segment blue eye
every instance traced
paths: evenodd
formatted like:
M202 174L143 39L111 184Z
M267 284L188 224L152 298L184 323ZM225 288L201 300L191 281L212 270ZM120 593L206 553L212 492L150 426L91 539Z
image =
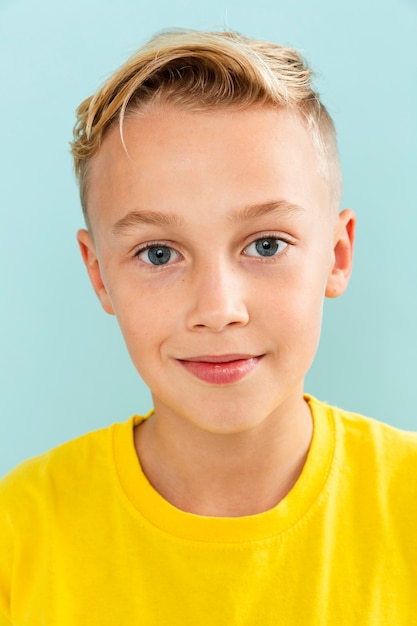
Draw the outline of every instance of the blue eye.
M249 245L245 248L244 252L249 256L271 257L281 253L289 244L281 239L273 237L263 237L256 240Z
M167 246L163 245L152 245L138 252L137 255L142 261L148 264L158 266L165 265L175 260L178 256L178 252L171 248Z

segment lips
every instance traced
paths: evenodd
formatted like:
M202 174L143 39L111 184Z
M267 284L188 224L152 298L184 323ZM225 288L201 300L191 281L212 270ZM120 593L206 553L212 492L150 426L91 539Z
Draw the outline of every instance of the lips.
M260 362L263 356L244 355L221 355L217 356L211 355L203 355L201 356L178 360L179 364L191 374L203 381L211 384L220 385L224 385L238 382L255 369Z

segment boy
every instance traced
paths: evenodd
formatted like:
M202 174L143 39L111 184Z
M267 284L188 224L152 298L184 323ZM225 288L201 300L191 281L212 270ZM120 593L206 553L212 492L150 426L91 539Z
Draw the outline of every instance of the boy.
M228 33L174 32L156 37L117 71L97 93L79 106L73 148L87 228L77 233L81 252L95 291L106 313L116 315L135 366L153 393L154 412L83 437L22 465L1 483L0 624L194 625L401 625L417 623L415 605L417 538L416 480L417 437L331 407L303 394L303 380L315 353L320 331L323 298L342 295L350 277L355 220L352 210L338 211L341 184L334 129L331 119L310 84L310 71L294 50Z

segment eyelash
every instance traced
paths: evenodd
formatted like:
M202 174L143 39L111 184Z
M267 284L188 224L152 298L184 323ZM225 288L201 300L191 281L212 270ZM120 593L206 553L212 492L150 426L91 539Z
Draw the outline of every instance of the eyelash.
M242 252L246 256L259 259L260 261L271 259L286 253L288 246L294 245L294 241L287 237L279 236L275 233L266 233L254 239L244 247ZM140 258L142 254L149 250L158 248L171 251L167 263L153 263L149 261L143 261L144 263L153 267L163 267L172 264L168 262L171 260L172 253L178 257L183 256L177 250L166 242L156 241L152 241L146 243L135 251L134 258ZM264 256L260 255L259 256L247 254L246 250L251 246L258 242L270 240L286 245L282 251L276 251L269 255L268 254Z
M291 244L294 244L294 242L288 238L281 236L277 236L276 233L267 233L257 237L253 240L244 248L243 253L251 246L255 245L259 242L271 240L285 245L284 249L280 251L276 251L271 254L267 254L264 256L260 255L258 256L246 254L246 256L252 256L255 258L262 260L266 260L269 258L274 258L283 255ZM267 250L265 247L264 249L266 252Z
M168 250L170 251L170 256L168 260L169 261L173 252L176 256L181 256L181 254L166 242L156 241L152 241L145 244L137 249L134 254L134 258L140 258L143 253L152 249L159 249L157 248ZM163 267L169 263L163 263L159 264L157 263L153 263L142 260L146 264L155 267Z

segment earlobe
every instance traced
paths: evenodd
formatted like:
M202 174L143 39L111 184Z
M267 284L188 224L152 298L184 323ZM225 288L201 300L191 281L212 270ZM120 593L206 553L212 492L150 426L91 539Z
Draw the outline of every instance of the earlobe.
M335 239L333 255L333 264L328 279L326 287L325 295L330 298L334 298L343 294L348 285L352 269L354 236L355 232L356 218L354 213L351 209L346 209L339 214L337 223L335 229Z
M100 268L96 252L95 245L89 232L84 229L80 229L77 233L77 238L83 261L86 267L91 282L95 292L101 303L104 310L109 314L114 315L114 311L105 286L102 279Z

